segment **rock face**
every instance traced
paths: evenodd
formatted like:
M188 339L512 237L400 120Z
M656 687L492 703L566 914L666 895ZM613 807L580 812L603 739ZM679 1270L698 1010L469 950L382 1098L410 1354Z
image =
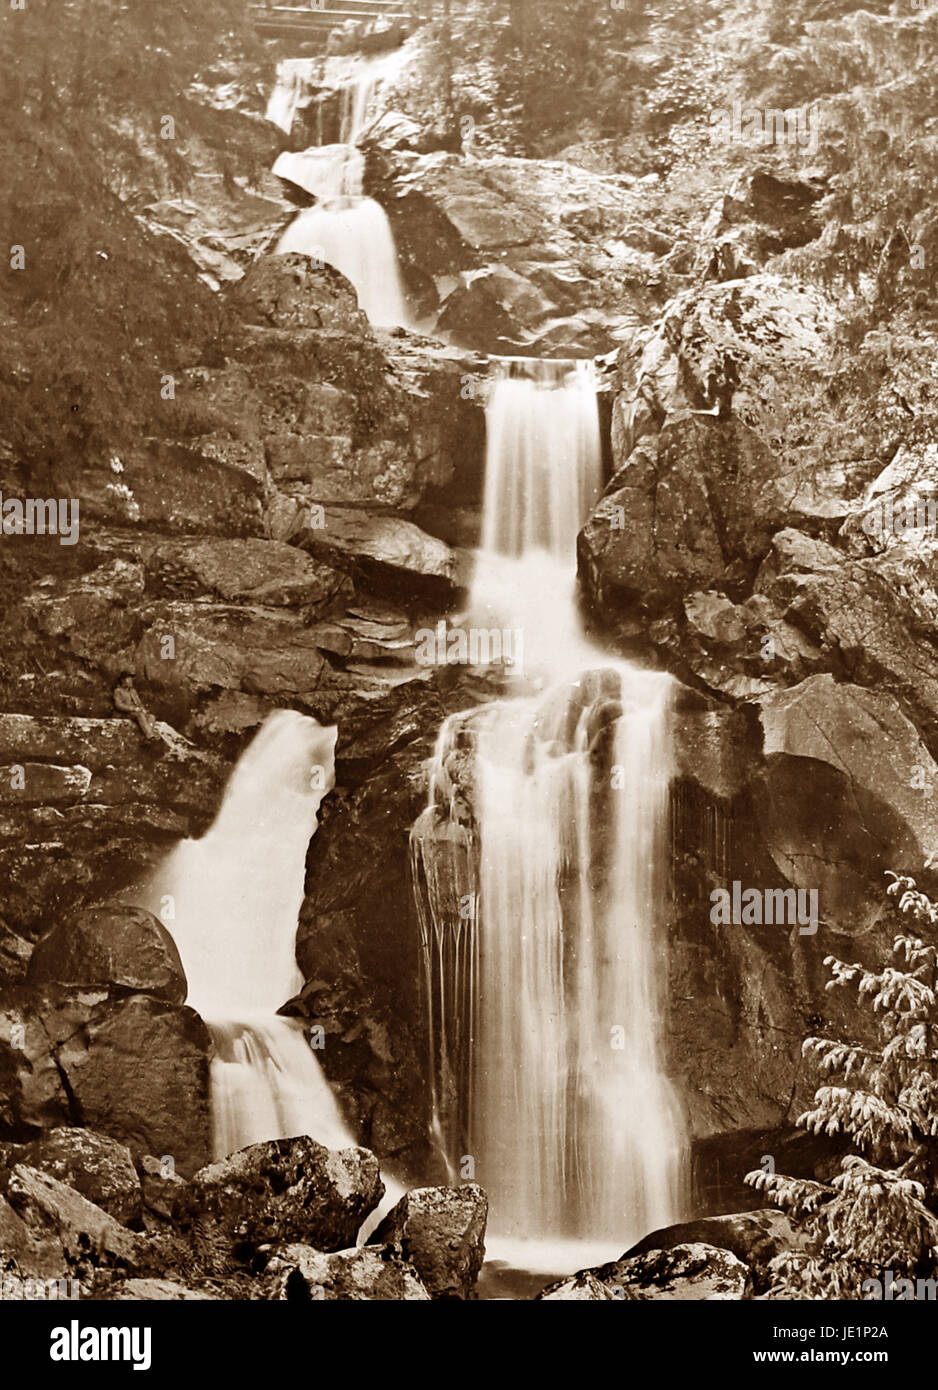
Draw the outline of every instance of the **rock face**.
M175 1204L175 1219L184 1232L197 1220L210 1220L232 1239L255 1246L274 1240L312 1244L324 1251L340 1250L352 1244L361 1225L385 1192L375 1157L365 1149L331 1151L305 1136L256 1144L198 1171L180 1193Z
M488 1206L486 1195L476 1183L457 1186L416 1189L408 1192L383 1220L371 1238L373 1243L400 1246L404 1258L413 1265L432 1299L464 1299L470 1296L484 1259L484 1237Z
M78 985L111 984L135 992L143 992L175 1004L184 1004L187 992L187 981L175 943L158 918L144 909L117 903L86 909L53 928L39 940L29 962L27 984L40 986L53 982Z

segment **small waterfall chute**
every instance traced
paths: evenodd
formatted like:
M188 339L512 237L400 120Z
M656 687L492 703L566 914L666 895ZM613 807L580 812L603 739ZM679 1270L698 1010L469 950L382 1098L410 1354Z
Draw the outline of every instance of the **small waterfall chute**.
M356 1144L300 1022L277 1013L303 983L294 955L297 920L304 890L306 852L317 825L320 803L332 785L336 731L294 711L278 711L269 716L234 768L214 823L200 840L184 840L171 852L148 885L148 904L163 920L177 944L189 982L188 1002L202 1015L212 1032L217 1049L211 1065L214 1152L217 1158L260 1140L306 1134L331 1148Z

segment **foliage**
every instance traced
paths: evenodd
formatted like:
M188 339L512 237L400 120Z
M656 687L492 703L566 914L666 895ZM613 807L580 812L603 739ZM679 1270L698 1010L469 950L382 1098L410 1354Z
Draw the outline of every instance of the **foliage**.
M872 1012L878 1046L815 1037L807 1038L802 1052L813 1058L825 1083L816 1092L814 1105L796 1123L816 1134L847 1135L861 1151L843 1158L840 1173L827 1184L758 1170L744 1179L787 1213L807 1239L807 1252L784 1255L772 1263L778 1297L862 1299L865 1279L932 1277L938 1272L938 1044L938 948L927 940L938 925L938 906L918 890L912 878L894 876L888 890L912 929L895 936L896 963L877 971L826 957L832 976L827 988L856 987L860 1002Z

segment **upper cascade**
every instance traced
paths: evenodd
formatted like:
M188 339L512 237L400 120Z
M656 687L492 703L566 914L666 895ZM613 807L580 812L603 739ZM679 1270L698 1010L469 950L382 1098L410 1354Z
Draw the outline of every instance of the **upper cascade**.
M393 234L386 212L376 200L363 196L364 157L358 143L374 116L377 96L386 71L387 59L359 65L358 71L341 88L340 140L337 144L313 146L302 152L282 152L272 171L317 198L317 205L301 212L281 236L276 249L277 253L299 252L339 270L354 286L362 308L372 323L387 327L412 325L399 267ZM278 84L268 105L268 118L292 127L305 77L299 67L283 65L278 71Z

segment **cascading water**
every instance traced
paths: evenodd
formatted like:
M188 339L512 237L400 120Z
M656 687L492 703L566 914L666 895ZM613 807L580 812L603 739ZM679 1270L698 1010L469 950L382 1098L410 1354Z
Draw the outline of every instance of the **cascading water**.
M587 364L500 362L489 402L483 539L470 606L472 621L509 619L523 628L527 691L450 717L441 730L432 766L429 804L412 833L413 869L422 924L434 1132L455 1173L469 1155L491 1202L490 1230L497 1236L598 1242L619 1253L645 1232L679 1218L683 1204L683 1125L680 1107L664 1072L660 1044L665 953L663 900L667 889L670 677L610 659L585 639L575 609L574 537L600 487L601 461L595 384Z
M373 113L374 101L385 71L381 60L365 66L342 87L340 143L315 147L299 153L282 152L272 170L317 197L317 205L300 213L284 232L276 247L277 253L300 252L336 268L355 286L361 307L371 322L383 326L411 325L393 235L386 213L377 201L363 196L364 159L357 145ZM268 109L268 118L292 123L296 107L298 78L295 67L278 71L278 81Z
M147 904L162 918L176 941L189 981L188 1001L208 1023L217 1046L211 1076L215 1156L220 1157L259 1140L308 1134L331 1149L355 1145L300 1022L276 1014L303 982L294 957L297 918L304 891L306 855L322 799L332 785L336 731L294 711L278 711L269 717L234 769L216 819L203 839L181 841L149 883Z

